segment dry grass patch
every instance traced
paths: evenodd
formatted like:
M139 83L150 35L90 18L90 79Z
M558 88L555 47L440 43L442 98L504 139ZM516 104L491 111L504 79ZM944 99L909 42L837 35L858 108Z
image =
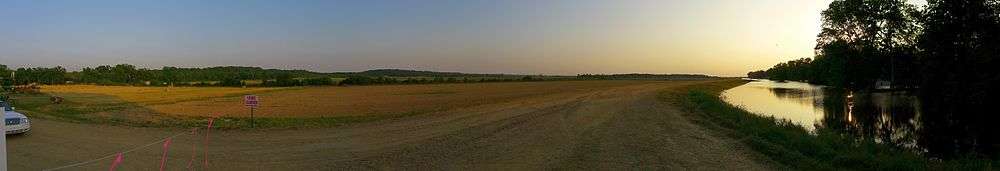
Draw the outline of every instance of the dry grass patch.
M333 87L308 87L300 89L270 92L260 94L261 106L254 115L258 117L305 118L318 117L366 116L375 115L388 115L404 113L421 113L461 107L506 102L521 98L550 94L600 90L615 87L641 84L645 81L561 81L555 82L482 83L472 84L399 85L383 86ZM196 116L203 116L207 114L217 114L230 117L248 117L249 110L241 105L241 97L228 97L149 106L153 110L173 115Z
M325 127L390 118L402 117L431 112L483 105L506 103L522 103L521 99L572 93L588 93L620 87L662 82L658 81L552 81L546 82L484 83L462 84L402 85L343 87L336 86L285 88L232 88L210 87L144 87L79 85L57 86L44 86L41 94L22 94L17 97L19 109L35 117L80 122L119 124L141 126L186 126L204 124L202 118L209 116L222 116L218 126L229 128L249 128L249 109L242 105L242 95L253 94L260 96L260 107L255 114L258 126L274 128L285 127ZM60 96L65 98L64 104L51 104L47 98L51 96Z
M274 88L239 88L217 87L144 87L122 86L71 85L62 85L58 86L43 86L41 92L56 96L60 96L72 101L87 104L105 104L111 102L121 102L136 103L142 105L155 105L207 99L265 92L280 89ZM107 96L118 98L115 100L110 100L106 98L99 98Z

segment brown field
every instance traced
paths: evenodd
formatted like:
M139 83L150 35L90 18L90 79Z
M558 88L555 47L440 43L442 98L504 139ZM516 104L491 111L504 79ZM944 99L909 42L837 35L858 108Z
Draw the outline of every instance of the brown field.
M395 114L410 112L428 112L466 106L471 106L509 101L514 99L539 95L592 90L635 84L625 81L578 81L574 82L537 82L513 83L457 84L416 85L367 86L349 87L309 87L300 89L277 91L259 94L261 106L254 114L259 117L323 117ZM202 116L208 114L216 114L232 117L248 117L249 109L241 105L241 97L223 97L203 100L149 106L152 110L173 115Z
M64 85L60 86L42 86L42 92L56 96L60 96L72 101L88 105L97 105L118 102L127 102L148 105L169 104L186 101L201 100L243 94L247 94L278 90L278 88L235 88L213 87L146 87L124 86L107 86L85 85ZM100 96L110 96L118 99L112 100L104 98L100 98Z
M358 111L403 111L421 108L464 106L485 103L491 104L441 110L418 115L351 124L334 128L262 129L215 129L210 134L190 134L191 128L145 128L62 122L40 119L33 120L32 132L26 136L8 136L11 170L40 170L69 165L67 170L106 170L113 159L100 157L138 147L127 154L119 170L156 170L165 154L169 159L164 163L168 170L181 170L190 166L198 170L459 170L583 170L595 168L614 170L786 170L772 167L765 161L756 160L755 153L736 140L696 125L677 104L681 102L660 93L671 92L687 92L690 86L697 84L732 84L733 80L716 82L700 81L596 81L387 86L349 87L319 87L279 90L264 94L265 109L324 113L331 112L352 112L339 107L365 103L371 108ZM171 149L161 149L157 141L173 135ZM199 103L230 106L205 100L193 100L165 106ZM269 118L269 124L287 119ZM287 108L278 105L305 104ZM123 87L100 87L114 90ZM211 105L194 109L207 110ZM240 119L224 118L221 122ZM70 165L84 161L88 162L80 165ZM281 101L290 98L303 100ZM113 100L112 95L103 98Z
M46 86L41 90L49 95L61 96L79 108L90 108L94 106L102 106L130 104L110 110L93 110L85 109L76 111L91 111L103 115L125 115L121 117L141 117L145 115L249 117L249 109L243 106L241 101L244 94L259 94L261 107L255 111L255 117L292 117L297 118L355 116L430 112L454 108L504 102L533 96L590 91L638 84L643 81L559 81L554 82L481 83L471 84L403 85L342 87L264 88L177 87L143 87L79 85L65 86Z

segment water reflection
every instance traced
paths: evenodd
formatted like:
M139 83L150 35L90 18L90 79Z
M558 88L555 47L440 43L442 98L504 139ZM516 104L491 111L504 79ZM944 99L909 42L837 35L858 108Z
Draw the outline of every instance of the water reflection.
M779 82L760 80L727 90L723 94L725 101L743 107L749 111L763 115L787 120L800 125L812 131L832 131L860 137L915 150L923 150L918 143L921 126L920 122L919 101L914 94L906 92L881 92L857 93L838 89L795 82Z
M732 104L740 106L749 111L767 116L771 116L780 119L785 119L797 124L801 125L810 130L814 129L813 125L819 122L823 117L824 109L822 104L823 92L823 87L803 83L793 82L776 82L764 80L749 83L723 92L723 99Z
M826 89L828 96L824 97L823 108L827 109L821 124L817 124L817 127L870 139L883 143L887 143L911 149L920 149L917 143L919 137L917 132L920 128L919 111L919 102L913 94L905 92L885 92L863 93L853 93L835 89Z

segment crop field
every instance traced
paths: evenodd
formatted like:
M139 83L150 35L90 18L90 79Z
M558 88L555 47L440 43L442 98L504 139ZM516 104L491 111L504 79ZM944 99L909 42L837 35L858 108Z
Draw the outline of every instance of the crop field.
M65 86L42 86L42 92L55 96L59 96L86 105L104 105L109 103L120 102L137 103L145 106L161 104L168 104L186 101L192 101L243 94L249 94L277 90L279 88L236 88L214 87L147 87L125 86L106 86L84 85L67 85ZM109 96L117 99L110 100L100 97Z
M641 81L553 81L548 82L477 83L469 84L392 85L380 86L352 86L348 87L332 86L281 88L233 88L211 87L143 87L76 85L42 87L41 94L17 96L16 104L29 114L37 117L87 122L106 122L145 125L166 121L182 121L191 118L201 118L213 116L239 119L249 117L249 109L242 105L242 95L255 94L260 97L260 106L253 115L259 118L326 118L349 117L394 116L424 113L463 107L506 102L522 98L543 95L591 91L636 84ZM48 99L53 96L63 97L66 101L61 104L52 104Z
M255 115L261 117L328 117L397 114L411 112L419 113L468 106L503 102L518 98L538 95L591 90L632 84L628 81L568 81L566 82L529 82L507 83L456 84L410 85L339 87L311 87L271 92L259 94L261 101L261 107ZM203 100L148 106L153 110L172 115L197 116L208 114L218 114L231 117L248 117L248 110L241 105L241 97L222 97Z

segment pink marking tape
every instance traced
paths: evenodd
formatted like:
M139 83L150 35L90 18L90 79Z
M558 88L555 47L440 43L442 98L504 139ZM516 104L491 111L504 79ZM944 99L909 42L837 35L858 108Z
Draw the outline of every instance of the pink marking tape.
M165 163L167 159L167 157L169 146L171 143L171 139L173 138L167 138L163 145L163 154L161 158L160 171L164 171L165 169Z
M205 132L205 136L203 148L205 156L204 161L203 170L207 170L208 162L208 150L209 136L210 130L213 124L214 120L214 118L209 118L208 124L207 128Z
M118 153L111 166L109 170L112 171L113 171L122 163L123 159L123 153Z

